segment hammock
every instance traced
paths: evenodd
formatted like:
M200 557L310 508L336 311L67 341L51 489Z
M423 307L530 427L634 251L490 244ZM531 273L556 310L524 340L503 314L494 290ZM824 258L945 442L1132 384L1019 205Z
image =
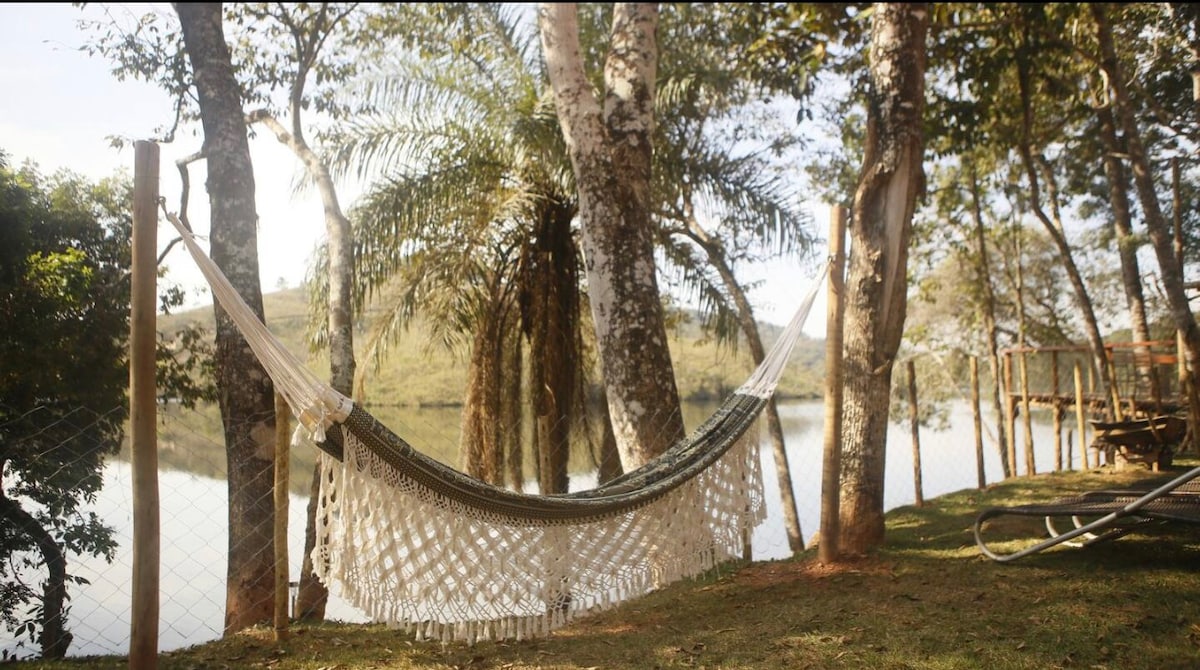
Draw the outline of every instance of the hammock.
M268 331L177 217L168 215L223 308L241 331L299 421L292 441L319 448L320 484L313 566L318 577L339 595L377 621L414 632L419 639L462 640L525 638L543 635L580 616L612 606L740 556L747 534L766 517L754 422L772 394L817 293L818 281L760 367L707 421L657 459L598 488L566 494L534 495L489 485L423 455L357 405L320 380Z

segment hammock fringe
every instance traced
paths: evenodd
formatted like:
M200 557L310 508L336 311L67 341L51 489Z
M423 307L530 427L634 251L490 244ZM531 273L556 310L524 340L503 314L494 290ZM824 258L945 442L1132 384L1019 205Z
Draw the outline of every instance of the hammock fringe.
M343 462L323 453L319 459L322 476L314 566L319 578L337 594L378 622L410 632L420 639L467 642L541 637L579 618L605 610L679 580L694 577L742 555L743 537L765 518L756 430L750 430L715 464L690 481L636 510L587 522L532 522L527 519L489 518L455 500L397 481L388 465L351 435L346 442Z

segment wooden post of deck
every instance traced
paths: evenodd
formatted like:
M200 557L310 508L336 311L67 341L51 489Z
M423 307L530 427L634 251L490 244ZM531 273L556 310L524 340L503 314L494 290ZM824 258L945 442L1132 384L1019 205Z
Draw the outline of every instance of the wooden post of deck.
M1085 406L1084 391L1081 366L1077 359L1074 364L1075 403L1078 441L1084 470L1091 468L1090 453L1086 437Z
M130 372L130 425L132 476L133 534L131 631L128 662L131 670L150 670L157 668L160 566L160 507L158 484L157 434L156 341L157 213L159 194L159 147L155 142L137 141L134 146L134 197L133 201L129 362Z
M919 412L917 397L917 390L914 361L910 358L907 362L910 421L913 453L914 499L914 505L921 508L924 504L920 447Z
M1057 351L1051 351L1051 360L1052 405L1053 419L1054 447L1054 471L1063 471L1063 443L1062 439L1063 423L1063 406L1060 396L1059 359Z
M843 384L842 360L846 211L844 207L834 206L831 212L829 247L830 258L827 291L827 317L823 457L818 559L822 563L831 563L839 559L840 511L840 473Z
M1116 366L1115 351L1111 345L1105 345L1105 357L1107 361L1107 366L1110 401L1112 409L1112 418L1116 421L1123 421L1125 417L1116 370Z
M1036 475L1036 468L1032 430L1032 426L1028 372L1027 353L1023 348L1019 355L1019 369L1021 388L1021 405L1024 445L1024 455L1026 475Z
M1015 438L1015 402L1013 391L1013 375L1012 352L1005 352L1004 366L1005 412L1005 420L1008 425L1006 450L1010 469L1009 476L1017 476Z
M973 356L970 359L971 393L971 398L973 415L978 488L983 490L986 486L986 478L984 465L982 421L980 402L980 382L977 357Z

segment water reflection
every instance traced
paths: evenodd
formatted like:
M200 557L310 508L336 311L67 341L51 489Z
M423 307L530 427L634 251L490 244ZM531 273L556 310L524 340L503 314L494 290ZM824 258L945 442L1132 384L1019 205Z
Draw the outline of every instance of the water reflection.
M160 650L171 650L219 638L223 624L227 538L227 493L220 442L205 424L202 412L170 417L164 424L160 479L161 505ZM73 559L69 569L91 583L73 588L69 624L74 637L70 655L127 654L129 630L132 518L130 467L121 459L106 465L104 486L92 508L115 529L120 548L113 565L94 559ZM811 541L819 523L823 406L819 401L783 403L779 405L804 541ZM973 423L968 406L961 404L952 409L949 430L921 432L924 496L928 498L977 485ZM427 454L454 465L460 420L458 408L386 409L372 410L387 425ZM789 556L771 450L766 444L761 452L768 518L753 534L754 559L763 561ZM907 426L890 426L885 487L885 506L889 509L914 501L911 437ZM293 491L289 510L291 575L300 573L306 495L314 454L293 454ZM1042 472L1052 464L1052 429L1043 415L1034 424L1037 463ZM367 617L333 594L327 611L330 619L362 623ZM985 468L989 482L999 480L1000 466L997 451L985 438ZM684 424L694 427L710 415L716 405L687 406ZM571 476L573 490L595 484L592 472L580 471ZM180 468L184 459L198 465L198 474ZM0 638L0 649L13 650L12 639ZM1076 448L1073 460L1077 468L1081 456Z

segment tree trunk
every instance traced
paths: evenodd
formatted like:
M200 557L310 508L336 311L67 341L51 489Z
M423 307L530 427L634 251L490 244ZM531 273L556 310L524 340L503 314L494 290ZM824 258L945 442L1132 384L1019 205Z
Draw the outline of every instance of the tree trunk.
M502 327L503 315L491 310L480 318L472 349L462 419L462 445L463 471L472 476L492 484L503 483L503 475L498 458L500 448L499 429L501 422L500 395L501 352L503 348Z
M307 143L301 131L300 120L301 108L300 97L297 91L292 97L293 132L289 133L275 118L263 111L255 112L248 117L249 123L261 122L273 132L279 142L290 148L301 161L317 189L323 203L329 264L328 337L330 352L330 386L347 397L352 396L356 365L353 346L353 307L352 290L354 279L353 242L350 222L341 209L336 187L326 165ZM305 545L296 604L297 617L303 620L323 620L328 599L328 590L317 578L313 569L311 553L315 547L315 517L306 517ZM316 505L310 504L307 508L315 515ZM318 477L318 464L314 469L314 478Z
M861 554L881 544L884 538L884 473L890 388L895 357L901 340L906 313L906 267L913 212L925 178L922 173L925 46L929 9L924 3L878 3L872 18L865 159L854 200L849 277L847 281L845 331L845 396L843 470L840 504L841 518L839 547L847 554Z
M273 117L264 111L254 113L249 122L261 121L300 159L322 200L327 237L328 267L328 338L330 353L330 385L348 398L352 394L356 367L353 343L353 311L352 288L354 281L353 243L350 223L341 208L334 183L326 164L311 148L304 137L302 118L307 80L325 40L345 15L334 18L327 12L328 5L322 5L308 21L295 23L284 8L274 18L287 27L291 38L293 64L296 68L289 95L290 133ZM307 620L323 620L329 592L313 572L312 552L315 547L315 517L310 514L306 519L305 545L296 605L300 618ZM318 476L319 465L314 467L314 478ZM315 514L315 504L307 508Z
M749 347L755 365L761 365L765 358L765 351L750 301L735 276L720 241L712 238L697 221L688 202L687 207L687 236L704 250L709 261L720 277L726 290L732 298L737 310L739 325ZM782 426L774 397L768 400L765 410L768 433L771 440L786 532L790 549L794 553L804 550L803 535L798 514Z
M625 471L632 470L662 452L685 434L674 377L654 261L654 224L651 216L650 189L651 145L657 59L656 29L658 17L656 5L618 3L614 9L610 48L605 63L605 97L602 109L584 69L580 48L576 5L569 3L543 3L539 9L539 25L555 103L576 176L590 301L613 426Z
M600 423L601 428L599 465L598 470L598 483L603 484L613 480L624 473L609 410L609 405L605 398L601 398L601 410Z
M1137 254L1138 244L1133 234L1132 218L1128 190L1128 178L1120 158L1125 153L1118 140L1111 106L1105 105L1096 108L1101 128L1101 141L1104 147L1104 170L1108 183L1109 199L1113 217L1113 224L1121 267L1122 282L1129 311L1131 330L1134 342L1145 342L1151 339L1147 320L1143 288ZM1148 347L1138 349L1139 358L1138 375L1150 389L1156 402L1161 400L1153 366L1150 362L1150 351Z
M67 598L66 579L66 557L52 535L30 514L15 501L4 496L0 487L0 518L5 521L5 526L17 529L37 546L47 570L41 600L40 623L41 629L37 638L41 648L41 659L61 659L65 657L73 637L65 628L66 613L64 607Z
M1200 388L1200 329L1191 310L1184 286L1182 265L1173 252L1171 232L1161 209L1154 186L1154 177L1125 85L1122 72L1113 41L1106 5L1099 3L1090 5L1097 25L1098 40L1101 51L1101 65L1108 77L1118 121L1126 139L1126 147L1146 226L1158 261L1162 283L1174 322L1183 339L1186 367L1192 388ZM1193 420L1192 431L1196 430L1195 419L1200 416L1200 395L1189 393L1189 413Z
M991 279L991 266L982 211L981 198L977 175L973 163L970 168L972 214L974 221L977 257L976 278L983 291L983 303L980 308L981 315L987 337L989 363L992 375L991 398L996 418L997 434L997 448L999 453L1004 479L1014 476L1014 465L1008 457L1008 431L1006 423L1006 413L1002 401L1003 387L1002 380L1003 376L1000 361L998 328L996 318L996 301Z
M226 608L224 628L226 635L272 619L274 592L273 496L274 392L270 379L233 323L219 305L214 305L216 328L216 380L227 448L229 499L229 552ZM257 247L257 217L255 209L255 183L250 158L245 120L238 86L222 30L220 3L176 3L186 51L192 67L204 131L211 219L210 252L213 259L258 317L263 318Z
M1072 287L1075 304L1083 321L1084 328L1091 350L1094 369L1103 382L1107 397L1113 398L1113 411L1118 414L1120 410L1115 401L1112 370L1109 364L1091 300L1057 215L1053 219L1044 211L1041 190L1041 180L1038 175L1039 167L1045 159L1035 151L1033 133L1032 56L1027 45L1022 45L1016 58L1018 83L1022 112L1022 129L1018 150L1022 158L1028 183L1029 195L1028 200L1032 211L1055 244ZM1057 213L1057 204L1053 196L1057 191L1052 181L1048 181L1049 204Z
M521 335L517 332L513 332L505 352L502 384L504 388L501 399L502 428L501 446L503 450L507 485L514 491L523 491L524 483L523 433L524 427L524 396L522 392L524 361Z
M568 491L570 446L580 365L577 252L570 228L576 209L567 203L547 203L540 214L537 231L522 260L522 322L533 356L531 362L531 390L535 426L545 426L544 441L539 441L540 453L544 456L539 483L542 493L563 493Z
M308 502L306 508L306 517L304 551L293 615L299 621L320 621L324 619L329 595L328 588L315 576L312 554L316 544L316 513L319 505L321 470L319 466L314 466L310 485Z

